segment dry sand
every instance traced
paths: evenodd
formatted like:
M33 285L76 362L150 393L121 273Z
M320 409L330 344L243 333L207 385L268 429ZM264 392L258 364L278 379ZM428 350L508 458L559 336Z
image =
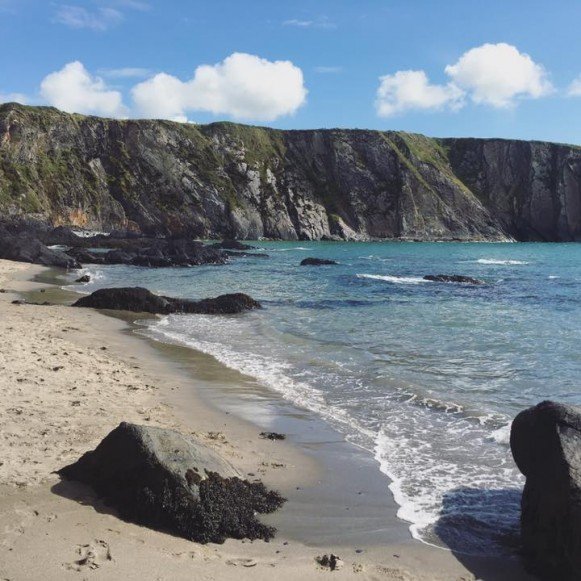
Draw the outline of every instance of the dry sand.
M283 530L272 543L229 541L222 545L201 545L121 521L84 486L61 482L53 472L92 448L122 420L174 428L193 434L219 451L243 473L258 473L269 486L287 488L297 485L307 486L318 478L320 469L312 458L286 442L274 444L258 438L256 427L197 401L193 414L190 405L187 417L169 402L180 401L171 395L185 389L192 391L191 379L167 363L145 342L126 333L127 324L94 311L57 306L13 305L18 292L43 286L28 281L41 268L0 260L0 307L0 580L125 579L129 580L314 579L411 579L440 580L526 578L516 562L488 559L458 559L450 552L411 541L399 544L366 547L363 553L336 549L345 563L341 570L333 572L319 568L314 557L334 550L333 545L314 547L286 538Z

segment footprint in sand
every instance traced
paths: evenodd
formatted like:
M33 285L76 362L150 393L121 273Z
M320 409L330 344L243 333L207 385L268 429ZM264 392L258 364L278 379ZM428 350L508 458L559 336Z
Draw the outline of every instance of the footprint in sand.
M66 569L82 572L88 569L93 570L98 568L109 561L113 560L108 542L100 540L96 540L89 544L77 546L77 552L80 558L71 563L63 564Z

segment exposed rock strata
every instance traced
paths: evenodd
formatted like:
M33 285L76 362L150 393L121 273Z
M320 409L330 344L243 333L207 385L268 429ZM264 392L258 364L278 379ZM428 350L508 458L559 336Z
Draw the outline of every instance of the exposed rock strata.
M0 214L10 217L25 217L54 225L68 225L106 231L118 229L151 235L197 238L257 239L261 237L292 240L390 238L424 240L581 240L581 148L547 143L486 139L432 139L419 135L388 131L340 130L283 131L225 123L205 125L181 124L164 121L112 120L61 113L55 109L7 104L0 106Z

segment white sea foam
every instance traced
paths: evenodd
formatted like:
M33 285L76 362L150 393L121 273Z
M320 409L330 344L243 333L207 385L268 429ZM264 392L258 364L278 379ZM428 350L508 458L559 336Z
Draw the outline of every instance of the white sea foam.
M504 259L485 258L482 258L475 261L480 264L495 265L524 265L529 264L529 262L520 260Z
M490 439L500 444L509 446L510 442L510 438L511 422L494 431L490 436Z
M357 278L376 280L382 281L395 284L410 284L415 285L424 283L429 282L421 277L413 277L397 276L387 275L365 274L356 274Z
M269 252L278 252L299 251L305 251L309 250L308 248L298 246L300 247L282 248L270 248L266 250Z

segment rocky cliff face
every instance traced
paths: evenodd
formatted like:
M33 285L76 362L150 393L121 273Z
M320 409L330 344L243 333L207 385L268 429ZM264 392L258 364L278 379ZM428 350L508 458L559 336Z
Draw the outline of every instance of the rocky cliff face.
M8 218L27 217L57 225L64 224L103 230L124 228L156 235L172 234L200 237L310 239L337 237L345 239L373 238L491 240L581 240L581 149L546 143L465 139L434 139L407 133L351 130L283 131L225 123L202 125L179 124L165 121L120 121L66 114L53 109L8 104L0 106L0 217Z

